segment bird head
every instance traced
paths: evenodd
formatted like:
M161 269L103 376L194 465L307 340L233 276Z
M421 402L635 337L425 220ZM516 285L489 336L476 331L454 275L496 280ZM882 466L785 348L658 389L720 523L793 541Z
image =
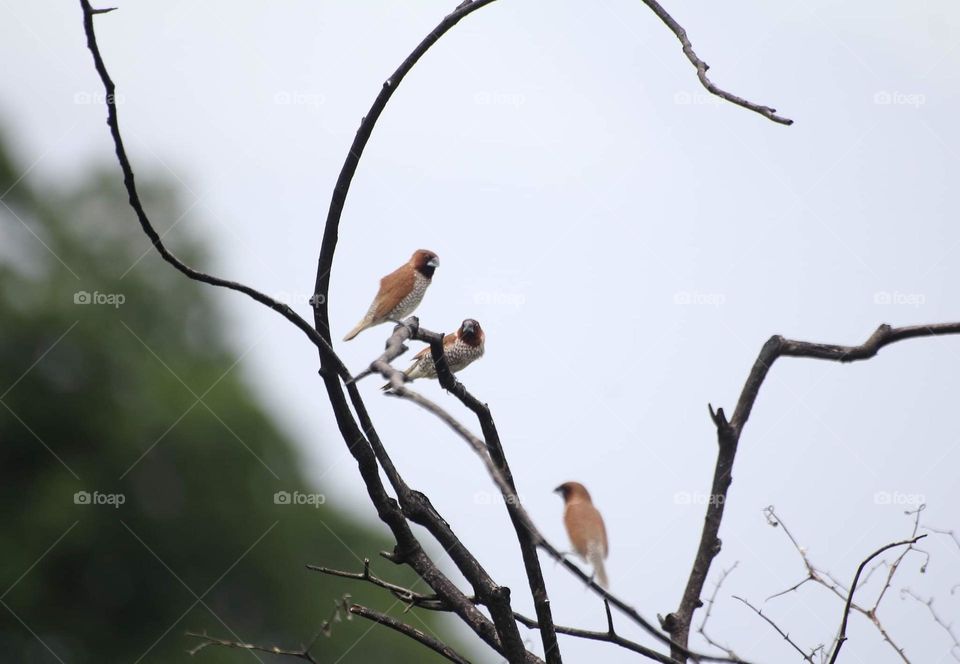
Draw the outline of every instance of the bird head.
M412 256L410 262L415 269L428 278L432 278L435 270L439 265L439 259L436 253L429 250L419 249Z
M474 319L465 319L462 323L458 331L458 337L470 346L477 346L484 343L485 335L478 321Z
M584 485L578 482L568 481L560 485L554 489L554 492L560 494L566 503L572 499L579 498L590 501L590 495Z

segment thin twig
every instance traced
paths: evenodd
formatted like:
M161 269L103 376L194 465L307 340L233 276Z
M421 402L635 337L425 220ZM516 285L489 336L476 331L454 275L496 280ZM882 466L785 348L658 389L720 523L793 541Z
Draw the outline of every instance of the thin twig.
M194 656L201 650L209 646L215 646L261 652L298 658L316 664L320 664L307 650L303 649L294 650L281 648L276 646L265 646L237 641L228 640L202 633L187 632L185 636L202 639L201 643L187 651L189 655Z
M811 581L827 589L844 604L849 597L865 586L863 575L852 589L836 579L832 574L815 566L804 549L771 505L762 510L769 524L782 530L800 555L808 575L803 581L788 589L770 596L768 600L780 597L798 588L806 582ZM872 607L865 607L851 600L851 609L867 618L874 626L883 638L904 662L909 663L903 648L896 643L881 621L878 612L880 602L885 594L886 589L892 584L893 574L888 574L875 602ZM911 537L916 536L919 522L919 515L922 511L922 507L905 513L914 517L914 522ZM900 554L897 565L909 551L920 551L911 544ZM891 568L890 564L883 561L869 570L868 575L877 568L885 566ZM829 649L831 653L835 650L839 637L839 631Z
M357 604L352 604L349 608L350 613L372 621L396 631L418 642L442 656L448 660L457 664L470 664L470 662L450 647L433 637L414 627L376 610Z
M736 654L731 648L722 645L710 637L706 631L706 626L715 604L717 596L722 586L729 574L737 568L739 561L736 561L732 566L722 571L720 576L714 585L714 589L706 603L706 607L703 618L697 630L709 644L725 652L732 658L737 658Z
M952 643L950 647L950 654L956 661L960 662L960 639L955 631L952 623L948 624L938 613L934 608L934 597L924 599L909 588L904 588L900 590L901 598L908 596L925 606L934 622L942 628L949 637Z
M295 650L273 646L265 646L220 638L211 636L205 633L186 632L186 636L201 639L201 643L186 652L192 656L209 646L216 646L268 653L299 658L315 664L319 664L310 651L321 636L329 636L332 632L332 623L340 622L343 616L349 621L350 595L345 595L334 603L333 613L329 619L324 620L320 628L309 644Z
M812 657L812 653L809 655L802 649L790 638L789 634L784 631L770 618L766 615L758 608L754 606L745 599L733 594L733 598L741 602L751 609L777 631L779 635L797 651L805 661L814 664ZM816 652L815 648L812 652Z

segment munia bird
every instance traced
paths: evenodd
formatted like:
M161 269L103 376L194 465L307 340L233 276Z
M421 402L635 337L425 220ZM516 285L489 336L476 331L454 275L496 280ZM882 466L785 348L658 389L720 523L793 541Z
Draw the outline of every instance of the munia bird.
M477 320L465 318L457 332L446 335L443 339L444 356L451 372L455 373L461 371L484 354L485 334ZM414 356L412 365L404 373L406 382L422 378L437 379L436 367L433 361L431 347L427 346ZM382 389L389 389L391 383L387 383Z
M604 563L608 553L608 542L603 518L592 502L590 494L582 484L577 482L565 482L553 490L562 496L565 502L564 517L564 524L574 550L577 554L592 566L597 583L604 588L608 588L608 578L606 574Z
M438 256L432 251L421 249L414 252L409 261L399 268L381 279L379 290L363 319L344 337L344 341L349 341L368 328L390 321L397 322L411 314L421 302L427 289L431 282L435 270L439 265Z

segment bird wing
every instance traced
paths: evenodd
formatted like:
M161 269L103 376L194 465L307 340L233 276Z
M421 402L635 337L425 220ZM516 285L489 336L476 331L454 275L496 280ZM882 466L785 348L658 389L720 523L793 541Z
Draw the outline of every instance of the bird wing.
M431 347L428 345L412 357L416 361L431 356ZM456 341L456 333L452 333L444 336L443 340L443 344L445 351Z
M381 279L378 293L374 301L371 320L384 320L414 288L415 278L414 271L408 265L404 265Z

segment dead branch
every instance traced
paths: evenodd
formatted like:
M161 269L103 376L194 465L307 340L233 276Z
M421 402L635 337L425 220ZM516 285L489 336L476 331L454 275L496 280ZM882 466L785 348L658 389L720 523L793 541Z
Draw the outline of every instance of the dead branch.
M700 59L695 52L684 28L668 13L663 8L656 0L642 0L675 35L681 43L684 53L696 70L698 78L705 89L720 98L757 113L777 123L790 126L793 120L777 115L775 109L765 106L756 104L726 91L717 86L707 77L706 73L709 69L709 65Z
M350 595L345 595L336 601L330 618L324 620L318 632L308 644L298 649L290 649L273 646L266 646L219 638L208 635L206 632L198 633L187 631L185 636L200 639L200 643L186 652L192 656L209 646L215 646L268 653L302 659L313 664L319 664L310 652L321 636L329 636L332 632L332 623L339 622L345 617L349 620Z
M693 614L702 604L700 597L713 560L721 549L721 542L718 535L732 478L732 472L740 438L765 379L776 360L783 356L820 359L846 363L873 358L884 346L907 339L960 334L960 322L894 328L883 324L860 346L848 346L815 343L788 339L776 334L764 344L744 384L732 417L728 420L722 408L707 407L717 431L718 453L703 528L688 580L677 610L665 617L664 626L675 642L684 645L688 643ZM671 655L676 659L681 659L682 653L675 648Z
M858 585L859 578L867 564L877 556L890 549L900 546L914 544L927 535L920 535L908 540L900 541L888 544L876 550L860 563L852 581L848 595L845 604L841 622L840 631L829 664L835 664L841 648L847 639L846 630L855 592ZM895 566L891 566L891 577L895 570ZM882 598L883 592L881 592L881 596L878 601ZM885 585L884 590L889 586Z
M782 638L798 652L803 659L811 664L814 664L812 654L816 649L812 650L809 655L792 640L789 635L783 630L770 618L762 612L762 610L754 606L744 598L734 595L733 597L744 604L752 610L772 627L773 627Z
M722 645L709 636L705 629L715 604L717 596L723 584L730 573L735 570L740 562L735 562L731 567L722 571L720 577L714 585L714 589L706 603L706 609L702 620L697 630L709 644L725 652L732 658L736 659L737 655L731 648Z
M952 623L947 623L933 607L935 599L931 597L924 599L909 588L904 588L900 590L901 598L905 597L909 597L922 604L926 607L932 619L937 625L941 627L951 640L950 654L953 659L960 662L960 639L955 631Z
M357 604L351 604L349 608L350 613L360 616L396 631L422 644L452 662L459 664L470 664L470 662L444 643L414 627L376 610Z

